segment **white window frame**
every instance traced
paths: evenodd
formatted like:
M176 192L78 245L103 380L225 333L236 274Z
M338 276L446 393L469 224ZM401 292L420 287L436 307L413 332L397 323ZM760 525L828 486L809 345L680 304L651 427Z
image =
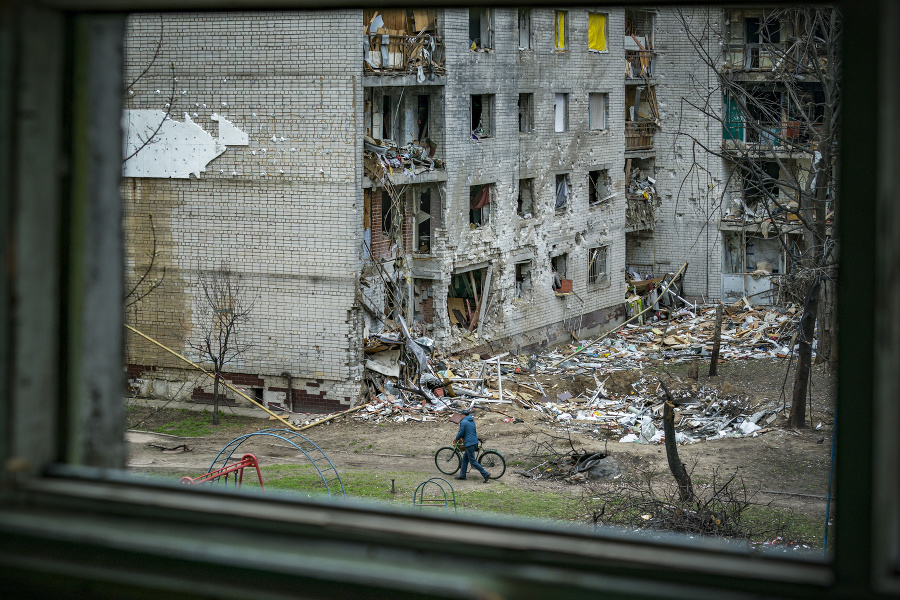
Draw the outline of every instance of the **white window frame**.
M609 94L605 92L590 92L588 95L588 104L589 130L596 131L604 131L608 130L609 100ZM602 121L601 126L595 126L594 105L595 98L599 98L602 103L601 117Z

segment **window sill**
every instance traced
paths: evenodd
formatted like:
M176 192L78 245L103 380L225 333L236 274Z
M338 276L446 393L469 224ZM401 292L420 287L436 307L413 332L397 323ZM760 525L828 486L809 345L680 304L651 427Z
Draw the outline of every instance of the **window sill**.
M408 593L413 590L431 597L531 597L536 590L559 597L619 591L659 598L729 596L728 586L739 586L749 594L782 595L786 586L827 587L834 579L829 566L734 550L731 546L664 535L641 539L630 532L562 529L548 525L480 517L448 517L354 502L302 501L283 495L186 488L177 484L135 480L116 474L100 481L82 477L54 477L35 480L6 495L0 523L0 573L14 576L32 586L92 581L108 586L135 585L149 589L191 591L203 596L278 597L301 590L309 597L372 597L390 591ZM723 588L702 587L699 581L717 581Z

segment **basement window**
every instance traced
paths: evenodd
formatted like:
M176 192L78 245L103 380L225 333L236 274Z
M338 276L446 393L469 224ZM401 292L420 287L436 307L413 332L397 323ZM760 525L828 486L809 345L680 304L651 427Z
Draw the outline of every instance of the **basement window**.
M493 121L494 95L471 95L471 137L476 140L493 136Z
M534 178L519 179L519 188L517 202L517 212L518 216L528 219L533 217L533 188Z
M569 174L558 174L556 177L556 193L555 208L556 212L561 212L567 209L571 184L569 178Z
M589 93L589 130L603 130L607 129L608 117L608 94L604 93Z
M492 190L493 184L470 186L470 209L469 211L471 228L481 227L487 225L490 219L491 199L493 194Z
M531 24L532 10L520 8L518 11L518 20L519 50L529 50L532 48L531 43Z
M555 132L564 132L568 130L568 104L569 94L565 93L556 93L554 103L554 128Z
M518 97L518 107L519 129L519 133L530 133L533 131L534 105L534 93L520 93Z
M477 51L484 51L492 49L491 9L487 8L469 8L469 32L470 50Z
M555 47L556 51L565 51L566 47L566 29L567 11L559 11L555 11Z
M523 261L515 264L515 274L516 296L516 300L531 300L532 285L531 274L532 268L531 261Z
M600 246L598 247L589 248L588 255L588 283L593 285L601 283L607 279L607 268L608 246Z
M609 177L608 170L605 169L601 170L589 171L589 202L590 206L598 205L608 200L612 197L611 186L611 181Z

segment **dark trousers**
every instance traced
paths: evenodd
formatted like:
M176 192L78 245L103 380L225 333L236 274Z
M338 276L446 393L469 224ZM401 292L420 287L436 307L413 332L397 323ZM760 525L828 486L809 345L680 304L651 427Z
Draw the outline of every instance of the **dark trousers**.
M480 472L483 477L488 477L489 475L485 469L477 462L475 452L477 445L467 446L463 455L460 473L460 477L466 477L466 473L469 463L471 463L472 467Z

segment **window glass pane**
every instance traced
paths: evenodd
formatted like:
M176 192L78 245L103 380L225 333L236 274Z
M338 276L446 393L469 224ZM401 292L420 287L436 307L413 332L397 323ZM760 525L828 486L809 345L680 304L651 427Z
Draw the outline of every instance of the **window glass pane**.
M813 9L745 9L712 21L725 43L710 62L682 31L707 15L661 8L652 13L554 11L554 48L564 49L568 14L577 39L587 19L589 50L610 53L581 62L523 52L510 64L476 52L490 47L491 11L458 9L275 13L270 15L142 14L130 18L126 43L126 146L135 154L124 161L127 291L137 290L126 310L126 323L219 377L209 376L136 333L126 342L128 381L133 395L169 405L155 422L153 402L129 407L131 425L173 435L211 437L222 446L257 424L220 413L223 423L167 411L174 405L263 412L254 401L286 420L273 422L286 429L368 402L368 407L305 431L333 461L348 491L401 503L400 496L373 491L376 471L351 465L347 455L402 454L373 432L349 440L333 433L345 422L377 432L450 415L468 399L496 395L511 423L485 411L477 416L478 430L509 432L519 418L544 418L576 428L586 455L608 441L614 458L644 453L661 473L659 502L681 492L667 465L658 381L616 383L626 365L650 364L676 395L676 437L682 462L696 461L693 494L706 499L718 466L772 487L761 502L741 508L741 521L707 534L757 542L757 531L821 549L825 503L793 505L779 492L823 495L833 412L832 377L813 364L801 442L787 430L797 357L826 360L831 344L827 330L800 332L810 273L834 271L831 262L809 271L816 249L832 245L837 189L825 139L828 95L807 69L828 53L787 54L794 67L773 71L785 49L781 41L803 38L810 18L818 19L817 40L830 33ZM610 488L621 498L644 494L616 486L641 473L610 478L525 447L503 435L489 448L512 453L529 470L552 458L555 470L539 480L598 486L573 516L566 493L535 515L593 525L593 511L608 511L598 525L679 529L663 510L615 513ZM589 348L561 370L573 384L538 379L537 393L513 386L509 371L482 377L481 346L505 350L540 328L565 356L609 330L623 303L634 325ZM657 47L676 68L723 84L699 91L670 80L643 80ZM325 478L289 479L264 444L254 439L264 478L297 492L325 491ZM395 477L408 497L446 441L436 434L412 439L428 464ZM244 298L253 310L231 328L231 360L206 353L197 332L226 333ZM461 88L445 85L466 60L480 75L515 77L521 87L497 93L467 72ZM520 29L506 40L530 48L530 12L504 8L497 21ZM135 441L134 471L174 476L176 469ZM666 367L698 359L702 374L681 386L666 377ZM180 476L204 476L215 457L196 453ZM786 472L778 479L733 457L754 455ZM202 289L217 277L233 290L206 306ZM432 362L419 382L419 355L407 343L399 318ZM631 57L634 76L609 86L603 78ZM716 328L720 333L720 380L707 376ZM304 70L279 72L282 47L290 47ZM654 133L665 128L673 134L670 146L654 145ZM321 59L322 37L309 31L330 31L328 59ZM833 311L834 299L825 277L821 305ZM552 130L561 148L537 147ZM727 311L717 329L714 309L721 302ZM806 465L802 474L788 473L791 460ZM794 452L761 454L776 443ZM364 28L364 57L359 57L360 23ZM230 76L222 64L246 68ZM524 501L511 512L527 513Z

